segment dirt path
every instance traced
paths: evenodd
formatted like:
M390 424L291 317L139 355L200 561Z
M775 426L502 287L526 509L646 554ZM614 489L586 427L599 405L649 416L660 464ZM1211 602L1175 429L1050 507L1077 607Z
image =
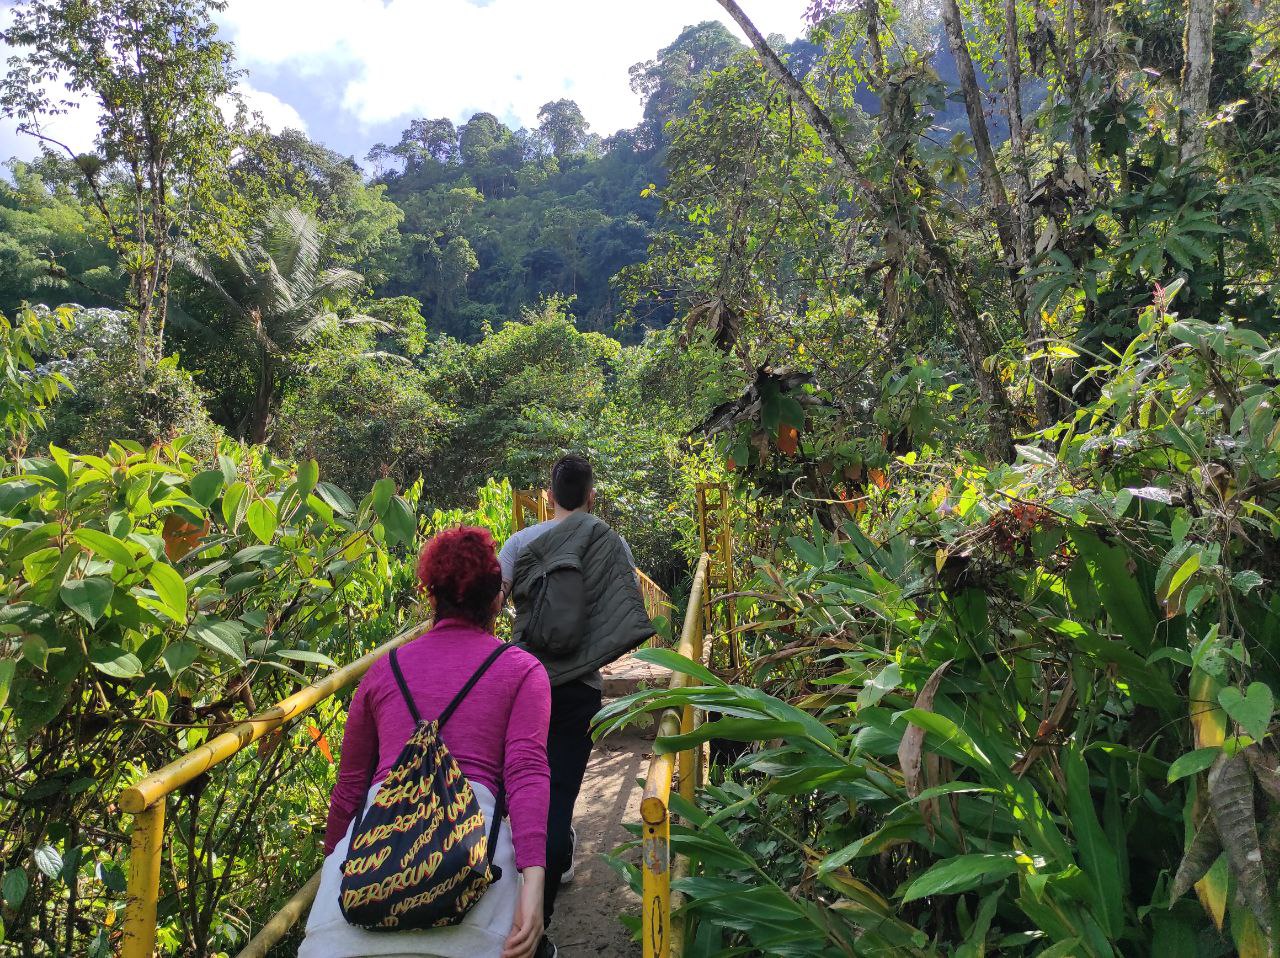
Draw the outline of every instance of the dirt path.
M638 914L640 900L601 856L629 838L621 823L638 821L641 789L635 782L646 774L653 735L629 729L606 739L595 746L574 815L578 841L576 880L561 890L551 931L562 958L633 958L640 955L640 948L617 918L622 913Z

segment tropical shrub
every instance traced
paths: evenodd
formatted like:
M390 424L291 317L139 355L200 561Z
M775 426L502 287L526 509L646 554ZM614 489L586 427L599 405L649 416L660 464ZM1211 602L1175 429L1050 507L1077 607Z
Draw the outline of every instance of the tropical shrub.
M0 480L0 765L5 779L0 798L0 860L7 939L27 953L56 941L52 954L112 954L119 924L127 823L112 804L121 788L324 671L381 641L415 610L411 596L393 594L391 549L415 540L414 508L384 479L358 504L320 477L314 461L295 467L256 451L224 443L212 468L204 468L181 438L169 444L115 443L101 454L72 455L59 447L17 461ZM229 763L169 800L170 831L160 910L161 948L207 955L243 940L247 920L269 906L260 889L294 887L284 882L319 860L318 839L309 833L327 794L328 747L323 724L341 716L333 707L308 724ZM266 798L269 788L293 796L280 804ZM278 788L302 774L312 786Z
M687 692L642 692L605 710L614 723L666 705L693 702L712 714L698 732L658 742L659 752L711 739L723 762L671 840L694 864L692 877L679 881L701 953L817 955L1269 955L1280 863L1280 779L1272 726L1280 620L1275 558L1280 552L1280 450L1277 446L1280 352L1248 329L1178 317L1165 311L1173 292L1160 290L1125 352L1090 369L1098 398L1019 451L1017 463L986 468L920 452L898 457L885 484L869 486L864 507L834 530L816 520L773 558L758 558L737 601L751 662L736 684L665 651L644 652L696 677Z
M54 324L54 332L41 343L36 371L62 377L68 388L60 391L34 438L40 445L55 444L70 451L102 454L114 440L130 440L145 446L169 442L181 435L187 437L186 452L211 463L222 435L206 410L207 396L173 355L140 369L133 351L134 319L127 313L104 308L60 307L56 312L37 305L28 314Z
M407 487L429 472L446 426L446 410L426 390L425 375L412 366L365 354L369 336L357 333L334 337L306 355L304 363L285 392L272 445L283 456L298 459L314 458L331 481L357 496L369 490L379 478L390 477L399 488Z

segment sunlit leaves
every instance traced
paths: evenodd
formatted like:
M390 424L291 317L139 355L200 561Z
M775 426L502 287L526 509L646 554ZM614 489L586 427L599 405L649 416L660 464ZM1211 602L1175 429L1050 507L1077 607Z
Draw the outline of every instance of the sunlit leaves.
M61 589L62 601L87 622L91 626L95 625L105 612L109 604L115 588L114 583L109 579L98 577L90 577L66 582Z
M185 622L187 617L187 604L188 594L187 587L181 575L174 567L164 563L154 563L146 577L154 589L161 608L170 618L177 622Z
M1218 701L1229 717L1237 723L1256 741L1261 741L1266 735L1274 709L1274 696L1269 686L1261 682L1252 682L1244 693L1236 687L1223 688L1218 694Z

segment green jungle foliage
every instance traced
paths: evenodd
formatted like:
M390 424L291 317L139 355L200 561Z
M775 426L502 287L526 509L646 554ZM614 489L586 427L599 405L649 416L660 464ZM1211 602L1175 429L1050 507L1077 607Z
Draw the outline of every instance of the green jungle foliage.
M905 456L883 489L874 484L834 530L819 521L753 563L736 605L749 663L734 684L664 649L640 654L694 676L694 687L678 692L641 692L604 709L616 723L657 708L694 703L712 718L692 734L659 740L659 752L711 740L720 760L697 808L682 805L671 845L694 862L693 877L679 881L700 951L800 955L1190 955L1267 954L1280 862L1280 777L1269 733L1280 676L1274 651L1280 638L1280 594L1275 589L1280 497L1276 376L1280 354L1254 333L1149 310L1124 356L1092 367L1100 397L1055 428L1051 447L1021 447L1016 463L987 468L925 454Z
M494 116L417 120L360 165L295 131L272 132L237 101L234 49L217 35L218 0L20 0L0 31L13 56L0 88L0 115L38 139L66 88L98 106L97 148L76 156L49 139L0 186L0 954L33 958L110 955L119 947L129 819L114 805L122 787L420 620L412 560L425 535L461 521L509 534L512 488L537 489L562 451L583 451L597 464L600 510L631 542L640 566L678 596L700 549L692 506L697 483L731 481L738 592L714 600L734 610L744 664L728 668L719 636L709 668L655 648L641 654L695 678L684 692L651 690L607 706L603 731L684 702L708 710L705 725L656 749L710 742L713 774L673 829L690 955L1273 956L1280 889L1280 757L1273 733L1280 644L1280 371L1276 264L1280 259L1280 12L1272 2L897 3L892 0L813 0L805 38L759 37L735 0L718 0L751 44L714 22L692 25L630 74L644 120L602 138L571 100L548 101L534 130L511 130ZM229 956L314 872L345 706L341 695L169 799L158 933L162 955Z
M2 879L7 939L24 951L66 940L65 954L110 955L112 928L119 917L127 823L113 806L117 792L145 769L159 767L229 725L234 711L277 700L318 672L355 657L414 612L405 574L395 569L391 550L415 538L414 507L382 479L358 505L339 488L321 480L314 460L294 467L257 450L225 443L208 467L189 454L187 438L148 447L123 439L98 454L73 455L58 447L8 460L1 483L3 632L18 655L0 660L5 790L0 802L7 848L32 848L31 858L11 861ZM250 753L185 793L177 813L173 866L162 890L161 939L165 946L206 954L212 942L242 938L239 924L208 904L221 898L256 908L259 880L267 875L283 889L303 874L290 846L307 793L252 816L274 784L323 776L311 738L299 727L283 742ZM8 355L34 372L30 351L54 331L52 319L28 312L17 326L27 343ZM10 421L10 449L51 397L52 373L31 383L27 422Z

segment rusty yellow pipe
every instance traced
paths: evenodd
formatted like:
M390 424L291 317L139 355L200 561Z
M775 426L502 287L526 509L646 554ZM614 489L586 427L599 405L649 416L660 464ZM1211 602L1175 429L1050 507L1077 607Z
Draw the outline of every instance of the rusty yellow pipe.
M404 644L422 633L427 626L419 624L357 660L282 700L270 708L252 717L137 782L120 794L119 805L124 812L138 814L252 743L314 707L319 702L358 680L380 658L393 648Z
M642 836L642 944L643 958L669 958L671 946L670 867L670 841L669 817L665 802L655 797L646 797L642 804L643 829ZM669 787L670 775L668 770L667 781Z
M687 748L678 753L679 794L687 801L692 803L695 798L695 777L694 768L695 748ZM680 727L681 734L689 734L695 730L694 708L686 705L682 711Z
M121 958L152 958L155 942L165 810L164 802L160 801L136 814L132 827L130 861L122 941L120 951Z
M309 910L316 896L321 881L322 869L318 869L312 877L263 927L238 954L235 958L266 958L270 951Z
M681 793L691 801L696 780L693 750L685 750L678 754L655 755L648 769L641 806L642 828L642 958L669 958L679 947L672 936L670 826L669 803L673 777L679 764ZM702 606L705 600L710 557L704 552L697 566L677 650L681 654L699 663L703 657ZM682 710L668 709L660 716L657 733L660 738L691 730L695 719L693 709L688 707ZM682 673L673 673L668 686L673 689L688 686L690 677Z

